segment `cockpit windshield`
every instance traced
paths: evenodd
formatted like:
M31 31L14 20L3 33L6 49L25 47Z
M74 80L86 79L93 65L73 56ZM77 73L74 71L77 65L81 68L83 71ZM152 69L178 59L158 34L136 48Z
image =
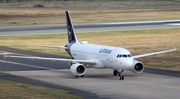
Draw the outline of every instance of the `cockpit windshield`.
M128 58L132 56L129 54L119 54L115 57L118 58Z

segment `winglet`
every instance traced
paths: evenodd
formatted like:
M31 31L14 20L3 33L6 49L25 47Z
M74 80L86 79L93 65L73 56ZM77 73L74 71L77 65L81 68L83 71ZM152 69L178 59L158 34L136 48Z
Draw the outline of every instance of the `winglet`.
M11 52L3 52L1 53L0 54L1 55L5 56L4 57L5 60L7 58L5 57L10 57L11 54L15 54ZM9 56L9 54L10 54L10 55Z
M76 37L75 30L74 32L74 27L72 23L69 11L66 11L66 17L67 27L68 41L70 43L74 43L78 42L77 38Z
M5 53L1 53L4 55L4 59L6 59L7 55Z

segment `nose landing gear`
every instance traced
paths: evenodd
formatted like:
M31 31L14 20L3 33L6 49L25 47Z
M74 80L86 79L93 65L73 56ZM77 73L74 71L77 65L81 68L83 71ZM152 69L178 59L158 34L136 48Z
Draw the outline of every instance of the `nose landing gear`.
M122 72L124 72L124 70L114 70L113 73L114 76L118 76L117 75L119 76L119 80L124 80L124 76L123 76Z

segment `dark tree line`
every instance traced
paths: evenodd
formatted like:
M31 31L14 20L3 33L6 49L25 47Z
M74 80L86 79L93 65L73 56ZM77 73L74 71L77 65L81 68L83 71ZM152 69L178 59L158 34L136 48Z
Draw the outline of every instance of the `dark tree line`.
M0 2L8 2L6 3L11 2L19 2L26 1L30 1L28 0L0 0Z
M34 1L32 0L0 0L0 2L8 2L6 3L11 2L17 2L30 1ZM46 2L57 1L78 1L76 0L33 0L36 1L42 1Z

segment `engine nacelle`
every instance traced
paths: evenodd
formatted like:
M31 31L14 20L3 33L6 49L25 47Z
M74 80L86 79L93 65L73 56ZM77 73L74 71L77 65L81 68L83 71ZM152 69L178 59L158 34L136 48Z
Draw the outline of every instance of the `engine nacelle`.
M72 64L70 68L71 72L75 75L77 76L81 76L85 74L86 70L86 68L83 64L75 63L76 64Z
M143 63L140 62L136 60L135 59L134 64L131 70L133 73L142 73L144 69L144 67Z

